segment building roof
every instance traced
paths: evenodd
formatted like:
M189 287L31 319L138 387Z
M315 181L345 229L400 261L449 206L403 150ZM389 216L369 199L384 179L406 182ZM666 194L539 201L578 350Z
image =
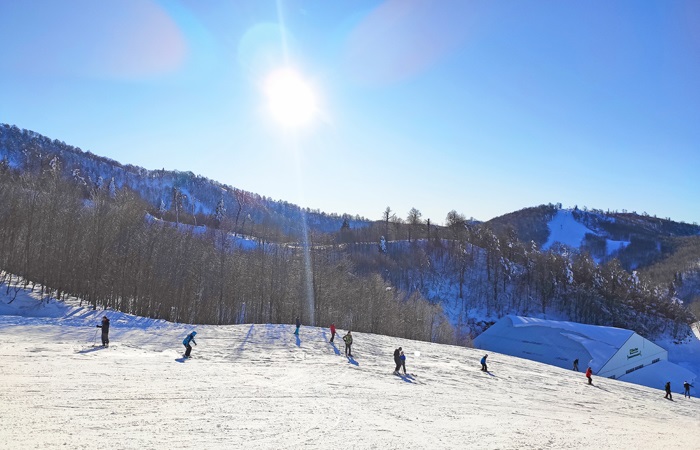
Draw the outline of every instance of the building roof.
M611 327L582 324L573 322L547 320L517 316L506 316L474 340L478 347L535 360L563 367L569 367L574 359L579 359L579 365L583 370L589 364L596 373L635 333L629 330Z

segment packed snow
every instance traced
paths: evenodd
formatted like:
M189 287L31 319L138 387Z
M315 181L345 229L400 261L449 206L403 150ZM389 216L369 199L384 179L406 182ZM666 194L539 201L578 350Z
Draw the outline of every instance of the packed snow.
M303 326L297 338L292 325L251 324L224 326L194 326L141 318L113 311L91 310L20 292L12 304L4 289L0 295L0 333L4 360L0 366L2 417L0 448L92 448L206 448L278 449L283 448L423 449L474 448L526 449L557 448L698 448L700 400L683 398L680 386L674 386L674 401L666 400L661 390L595 377L593 386L587 385L584 374L494 353L488 355L489 372L480 372L481 350L354 332L353 358L345 358L341 331L332 345L328 329ZM406 353L408 376L394 376L393 350L401 345ZM98 323L105 313L111 320L110 347L101 348ZM182 359L182 339L192 330L198 331L192 359Z

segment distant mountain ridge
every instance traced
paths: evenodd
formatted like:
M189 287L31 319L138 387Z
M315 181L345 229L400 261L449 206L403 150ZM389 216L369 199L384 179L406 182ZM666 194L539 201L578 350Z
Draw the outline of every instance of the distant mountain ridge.
M499 233L512 228L522 242L532 241L540 248L551 248L556 242L550 240L555 231L550 228L558 215L566 211L574 221L590 231L583 235L577 245L560 242L578 250L587 251L599 261L606 261L616 256L628 270L634 269L652 264L665 254L672 251L670 243L674 238L700 236L700 226L642 214L624 212L581 209L575 207L571 209L563 209L560 205L550 204L527 208L492 219L485 223ZM624 244L611 251L608 247L610 241Z
M520 240L534 242L539 248L555 250L561 244L576 251L587 252L600 264L616 258L627 271L639 270L644 273L653 281L662 285L668 285L672 293L687 302L692 303L700 300L700 227L697 223L690 224L672 221L668 218L660 218L643 213L578 209L562 209L560 205L549 204L524 209L495 218L485 223L496 231L505 232L509 229L514 230ZM572 238L571 228L575 228L577 224L589 231L581 236L577 244L557 242L552 236L558 234ZM568 230L551 230L552 225L556 225L562 214L568 214L576 224L567 223Z
M150 170L102 157L32 131L21 129L14 125L0 124L0 164L15 170L42 171L57 163L63 176L85 185L86 190L96 187L128 188L138 193L151 207L154 214L170 212L174 221L192 222L205 221L216 213L217 207L242 232L247 231L246 226L277 228L279 234L298 236L306 226L311 231L326 232L339 231L345 220L353 228L366 226L370 221L358 216L327 214L320 211L305 209L285 201L276 201L261 195L241 190L189 172L158 170Z

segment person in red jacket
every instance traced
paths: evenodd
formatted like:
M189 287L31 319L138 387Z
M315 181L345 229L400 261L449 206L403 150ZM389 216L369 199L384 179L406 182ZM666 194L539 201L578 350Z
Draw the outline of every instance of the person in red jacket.
M588 380L588 384L592 384L592 370L590 366L589 366L586 371L585 376L586 376Z
M330 326L331 336L330 343L332 343L334 342L334 338L336 334L336 329L334 324L332 323Z

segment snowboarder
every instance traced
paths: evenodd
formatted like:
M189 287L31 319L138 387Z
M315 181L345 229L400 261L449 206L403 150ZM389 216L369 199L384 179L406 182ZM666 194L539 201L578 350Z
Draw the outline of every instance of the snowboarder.
M671 385L670 381L668 381L665 385L665 391L666 393L665 398L672 400Z
M108 337L109 331L110 322L106 315L102 318L101 326L100 324L95 327L103 329L102 330L101 336L102 342L102 346L104 347L108 347L109 341Z
M405 365L406 357L403 351L401 351L400 354L401 367L402 367L404 375L406 375L406 367Z
M330 326L331 337L330 342L331 343L335 342L334 341L334 338L336 334L336 329L334 324L332 323Z
M488 355L489 354L487 354L483 356L480 362L482 367L481 370L484 371L488 371L486 362Z
M589 366L586 371L585 374L588 380L588 384L591 385L592 385L592 370L590 366Z
M394 373L398 374L400 369L402 365L401 356L402 348L400 347L394 350L394 361L396 365Z
M577 359L575 359L573 363L573 370L577 372L579 371L579 367L578 366L579 360Z
M186 351L184 355L185 358L189 358L192 348L190 344L190 342L195 344L196 345L197 345L195 340L194 339L194 338L197 333L196 331L192 331L191 333L187 335L185 339L183 340L183 344L186 348Z
M294 333L294 334L298 336L299 335L299 331L301 323L299 317L296 317L296 329Z
M690 387L694 385L692 385L686 381L685 380L683 385L684 389L684 397L690 398Z
M351 331L347 331L349 332L343 337L343 341L345 342L345 356L348 357L352 357L351 347L353 340L351 333Z

